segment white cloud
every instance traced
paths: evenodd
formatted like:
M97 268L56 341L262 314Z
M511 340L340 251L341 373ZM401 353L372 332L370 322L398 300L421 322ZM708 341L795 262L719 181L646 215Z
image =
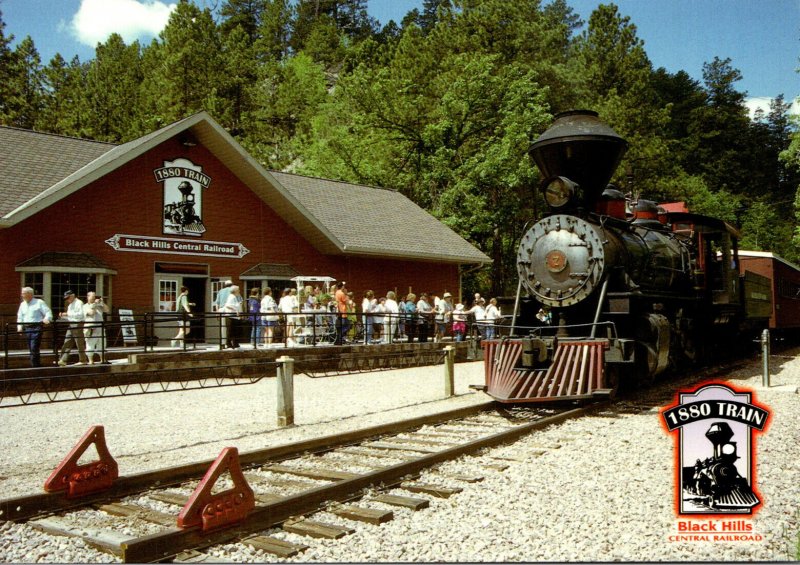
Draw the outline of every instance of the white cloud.
M119 33L127 44L141 37L155 37L165 26L172 11L176 8L176 4L166 4L160 1L146 0L81 0L81 5L71 21L71 31L81 43L94 47L99 42L104 42L111 33Z
M768 97L752 97L745 100L745 104L749 111L750 118L753 118L756 110L760 108L764 113L765 116L769 114L770 103L772 99ZM792 104L789 110L789 114L796 115L800 115L800 96L793 99Z

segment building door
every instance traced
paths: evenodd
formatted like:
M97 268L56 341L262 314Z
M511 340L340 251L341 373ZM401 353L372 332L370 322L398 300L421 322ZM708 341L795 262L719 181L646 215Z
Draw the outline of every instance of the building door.
M190 321L190 332L187 338L187 342L204 343L207 337L206 324L204 313L208 308L208 277L182 273L172 273L168 274L156 274L154 278L154 303L156 312L154 315L153 334L158 340L158 345L165 346L177 335L179 329L177 322L179 318L176 309L177 301L181 287L186 286L189 292L189 302L195 304L191 308L193 315Z
M190 333L187 337L188 342L204 343L206 334L206 327L203 313L211 309L207 307L206 300L208 278L202 277L198 277L184 276L182 279L182 285L187 287L189 294L189 302L195 305L191 307L193 314L193 318L190 323Z

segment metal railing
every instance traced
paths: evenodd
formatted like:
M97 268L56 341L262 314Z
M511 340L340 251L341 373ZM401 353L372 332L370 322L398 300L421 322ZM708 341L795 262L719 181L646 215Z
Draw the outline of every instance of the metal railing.
M86 338L85 331L91 329L93 339L100 339L94 354L100 356L100 363L107 363L109 355L151 352L168 345L175 350L195 350L200 343L222 348L248 343L254 348L281 346L287 347L350 344L404 343L433 341L442 324L434 315L406 314L374 314L350 313L345 316L324 309L292 313L244 313L236 315L220 312L148 312L102 322L83 322L79 324L59 319L50 324L21 324L23 331L17 332L17 322L5 322L2 326L3 369L8 369L10 356L25 357L28 350L28 331L38 329L40 333L40 350L43 357L52 356L57 363L62 356L65 336L68 328ZM462 341L477 340L508 332L508 327L500 323L493 325L469 321L457 327L452 320L444 325L444 331L437 336L445 341ZM81 359L77 342L70 352L70 357Z

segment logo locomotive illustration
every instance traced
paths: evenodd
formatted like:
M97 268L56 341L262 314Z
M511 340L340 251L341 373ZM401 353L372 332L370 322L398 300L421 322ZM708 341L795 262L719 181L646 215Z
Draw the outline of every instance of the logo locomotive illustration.
M163 167L153 171L157 182L163 182L164 201L163 218L163 233L201 237L206 230L202 220L202 190L210 186L211 178L203 173L201 167L184 158L179 158L172 161L165 161Z
M680 392L678 402L661 413L669 432L678 434L677 466L678 478L676 482L678 515L734 514L751 515L762 502L755 484L755 446L753 434L763 432L769 418L769 410L752 400L752 392L736 390L725 384L705 384L693 392Z

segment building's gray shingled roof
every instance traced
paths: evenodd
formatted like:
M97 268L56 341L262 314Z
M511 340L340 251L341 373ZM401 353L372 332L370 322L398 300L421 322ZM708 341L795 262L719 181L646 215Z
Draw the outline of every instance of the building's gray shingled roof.
M461 263L491 263L487 256L397 191L276 172L268 172L207 114L202 111L121 146L0 126L0 217L4 225L12 225L104 175L174 135L198 134L206 147L231 166L233 171L281 215L324 252L384 256Z
M63 267L84 268L98 270L113 270L110 266L100 259L95 256L88 253L70 252L46 252L40 254L17 265L17 268L45 267Z
M240 278L265 278L288 279L299 276L298 272L288 264L276 264L260 263L241 273Z
M45 190L104 154L115 148L114 144L105 143L44 133L4 126L0 126L0 177L0 218L40 194Z
M326 228L338 238L348 252L424 257L465 261L490 262L488 257L444 224L397 191L279 172L269 172Z

